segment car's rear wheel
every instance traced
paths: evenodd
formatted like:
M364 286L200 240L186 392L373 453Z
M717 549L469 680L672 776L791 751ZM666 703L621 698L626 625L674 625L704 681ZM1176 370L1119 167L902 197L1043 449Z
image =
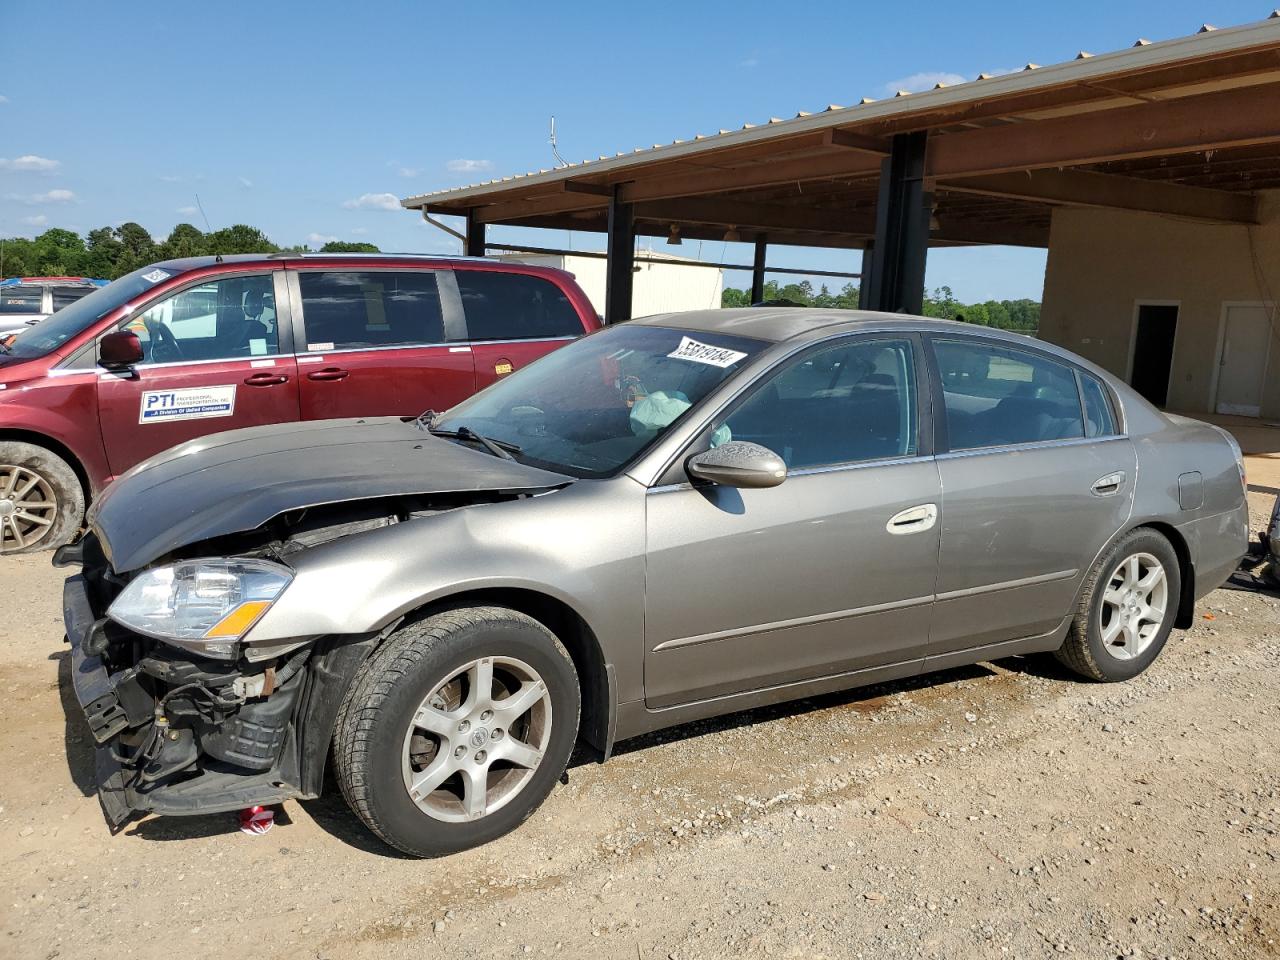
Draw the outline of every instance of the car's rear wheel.
M1173 627L1181 594L1180 568L1177 556L1167 538L1151 528L1140 528L1124 536L1096 563L1087 580L1068 637L1056 656L1062 663L1086 677L1105 682L1127 680L1143 672L1159 655Z
M80 527L84 512L84 494L77 476L65 460L48 450L26 442L0 441L0 554L24 553L56 547L72 539Z
M340 711L335 738L335 770L347 802L373 832L398 849L417 856L439 856L483 844L515 828L537 810L565 768L576 739L581 697L577 677L570 655L552 633L534 619L502 607L457 608L406 625L393 634L356 677Z

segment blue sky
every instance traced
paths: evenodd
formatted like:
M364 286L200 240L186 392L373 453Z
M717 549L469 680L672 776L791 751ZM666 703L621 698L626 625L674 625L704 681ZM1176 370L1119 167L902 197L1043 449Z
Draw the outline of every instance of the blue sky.
M556 115L561 154L573 161L823 107L963 78L1127 47L1140 35L1154 41L1195 32L1203 22L1227 26L1263 19L1269 6L1235 2L913 3L776 3L756 2L541 3L311 2L102 3L7 0L0 34L0 235L32 235L54 225L78 230L135 219L161 238L179 221L205 225L194 207L197 193L213 228L239 222L257 225L280 244L364 239L396 251L457 252L457 243L386 200L552 165L547 118ZM930 253L928 285L948 284L963 300L1041 296L1044 253L1010 248L965 248ZM770 263L816 269L857 270L858 253L778 248ZM602 249L601 236L504 229L490 230L490 240ZM749 263L745 245L705 243L702 259ZM700 245L686 241L678 253L698 256ZM745 276L730 274L727 283L745 285Z

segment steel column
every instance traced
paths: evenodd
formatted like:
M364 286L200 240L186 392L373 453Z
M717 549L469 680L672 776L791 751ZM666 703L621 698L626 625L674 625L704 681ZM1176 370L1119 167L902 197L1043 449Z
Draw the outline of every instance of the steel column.
M635 239L635 222L633 205L620 200L616 186L608 204L605 322L610 324L624 322L631 319L634 276Z
M765 237L759 235L755 242L750 302L754 304L762 302L764 298L765 275L767 244Z
M926 190L925 167L928 131L894 135L890 155L882 163L876 214L875 248L869 277L864 277L864 285L868 287L867 309L918 314L923 308L924 279L933 196L931 190Z
M467 211L466 223L464 255L469 256L483 257L486 252L486 224L477 220L475 208Z

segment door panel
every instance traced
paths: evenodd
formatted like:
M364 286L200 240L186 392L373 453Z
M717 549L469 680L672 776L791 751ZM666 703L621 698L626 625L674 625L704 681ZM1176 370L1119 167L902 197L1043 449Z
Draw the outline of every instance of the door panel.
M99 372L98 399L103 440L112 474L119 475L138 462L172 446L197 437L236 428L296 421L299 415L297 366L292 354L286 309L277 316L277 302L284 289L277 272L217 277L189 286L152 304L122 323L122 328L134 332L142 343L145 361L129 372Z
M471 345L474 357L476 389L481 389L575 339L570 337L551 340L494 342L475 342Z
M1120 530L1130 514L1137 455L1128 438L1102 440L943 456L938 461L943 492L941 542L936 611L929 652L934 655L1049 632L1069 614L1082 581L1099 550ZM1097 481L1123 474L1113 494L1101 495L1092 489Z
M889 519L909 508L939 502L938 477L935 461L927 459L795 475L773 489L681 488L651 493L647 500L646 702L658 707L925 656L939 541L936 523L908 536L888 530Z
M296 287L294 299L301 307L299 363L301 415L307 420L365 416L416 416L429 409L442 411L473 394L476 385L471 350L463 343L449 343L435 270L301 270L290 280Z
M293 357L276 357L256 360L234 360L153 366L141 365L131 375L103 372L99 374L98 395L102 433L112 473L117 476L142 460L179 443L208 434L245 427L297 421L299 414L297 369Z
M1230 306L1226 313L1216 401L1216 413L1256 417L1261 415L1262 398L1271 334L1269 311L1262 306Z

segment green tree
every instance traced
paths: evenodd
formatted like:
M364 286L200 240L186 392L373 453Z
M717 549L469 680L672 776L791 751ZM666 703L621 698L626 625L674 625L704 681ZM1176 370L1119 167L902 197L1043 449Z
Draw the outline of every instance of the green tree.
M721 307L726 308L745 307L750 306L750 296L748 291L731 287L727 287L722 290L722 294Z
M87 237L84 267L84 275L95 278L113 279L121 275L117 268L123 252L123 245L115 235L114 231L107 226L90 231Z
M204 233L189 223L180 223L174 227L169 236L160 247L158 252L161 259L173 259L200 256L206 252L206 238Z
M239 224L215 231L206 235L206 254L225 254L274 253L279 251L278 247L269 240L261 230L244 224Z
M371 243L361 242L330 241L324 244L318 252L325 253L381 253L377 246Z

